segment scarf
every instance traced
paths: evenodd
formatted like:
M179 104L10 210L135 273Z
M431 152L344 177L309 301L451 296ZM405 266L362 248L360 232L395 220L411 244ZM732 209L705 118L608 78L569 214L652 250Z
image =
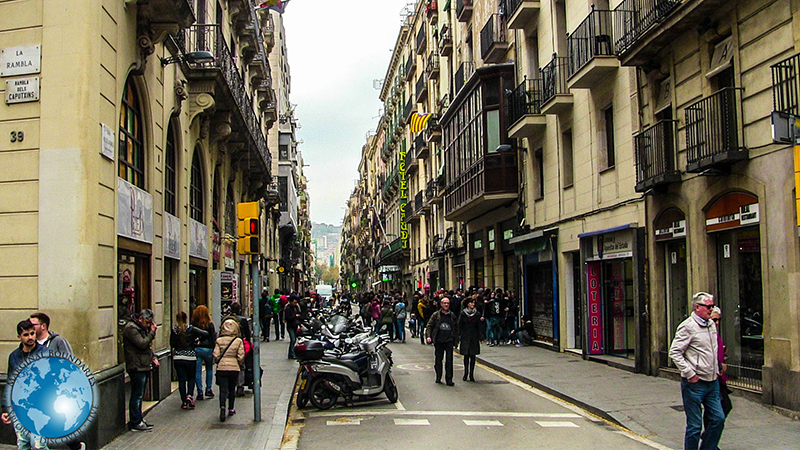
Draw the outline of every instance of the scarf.
M472 309L468 308L463 310L466 315L471 318L472 317L477 313L477 309L473 308Z

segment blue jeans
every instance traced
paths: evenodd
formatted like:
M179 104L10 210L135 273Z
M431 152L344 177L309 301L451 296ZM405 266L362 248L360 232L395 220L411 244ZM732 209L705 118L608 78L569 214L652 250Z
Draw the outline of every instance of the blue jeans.
M179 388L179 392L182 400L186 400L188 395L194 397L194 392L196 381L196 361L182 360L173 360L173 366L178 378Z
M406 338L405 333L405 318L401 318L403 319L396 319L396 327L395 325L396 331L396 335L395 333L396 340L402 341L404 342Z
M701 380L695 383L689 383L685 377L681 379L681 389L686 418L685 442L684 446L686 450L697 450L699 445L699 450L712 450L716 449L724 427L725 419L721 404L718 381L709 382ZM701 409L701 404L705 408L708 419L708 426L703 432L703 413Z
M290 342L289 343L288 354L288 358L293 359L295 358L294 348L296 343L296 328L292 326L287 326L287 331L289 335Z
M142 402L145 390L146 383L149 371L136 371L128 373L131 381L131 392L129 404L130 425L136 425L142 422L143 418L142 409Z
M499 317L491 317L486 320L486 331L487 339L491 342L499 340L500 337L498 331L499 333L498 327L499 321Z
M197 359L195 377L195 381L199 392L204 392L202 378L202 370L204 363L206 368L206 390L210 390L213 382L213 360L212 349L201 347L197 347L195 351Z

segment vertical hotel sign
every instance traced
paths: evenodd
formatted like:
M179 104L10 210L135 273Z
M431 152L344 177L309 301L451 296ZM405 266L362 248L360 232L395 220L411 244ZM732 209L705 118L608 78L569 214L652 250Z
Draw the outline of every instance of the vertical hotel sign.
M601 299L600 266L600 262L589 262L587 266L588 298L588 312L589 332L588 336L589 354L603 354L603 349Z
M406 210L408 202L408 183L405 164L406 152L404 149L399 152L399 171L398 169L400 188L399 192L400 223L400 230L402 246L402 249L408 249L408 225L406 221Z

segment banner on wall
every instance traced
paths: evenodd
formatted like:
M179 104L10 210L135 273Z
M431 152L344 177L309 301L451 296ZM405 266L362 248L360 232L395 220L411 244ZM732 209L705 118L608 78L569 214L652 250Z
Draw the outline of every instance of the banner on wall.
M208 260L208 228L204 225L192 219L189 219L190 243L190 247L189 252L190 256L205 260Z
M174 259L180 260L181 230L181 224L180 219L166 212L164 214L164 256Z
M135 240L152 244L153 240L153 197L147 192L135 186L118 177L117 194L118 209L117 226L118 235Z
M589 354L603 354L603 330L602 323L600 266L600 262L589 262L587 266L588 304L588 338Z

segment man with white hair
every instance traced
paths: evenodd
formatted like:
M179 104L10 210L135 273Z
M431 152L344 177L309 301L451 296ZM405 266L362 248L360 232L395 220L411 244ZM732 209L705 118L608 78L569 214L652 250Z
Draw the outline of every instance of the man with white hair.
M710 318L715 305L713 295L703 292L693 295L692 314L678 326L675 337L668 354L682 374L681 389L687 425L686 426L684 448L694 450L710 450L716 449L724 427L725 417L722 409L718 379L719 373L717 331L715 324ZM701 405L704 409L709 422L703 432L703 413Z

